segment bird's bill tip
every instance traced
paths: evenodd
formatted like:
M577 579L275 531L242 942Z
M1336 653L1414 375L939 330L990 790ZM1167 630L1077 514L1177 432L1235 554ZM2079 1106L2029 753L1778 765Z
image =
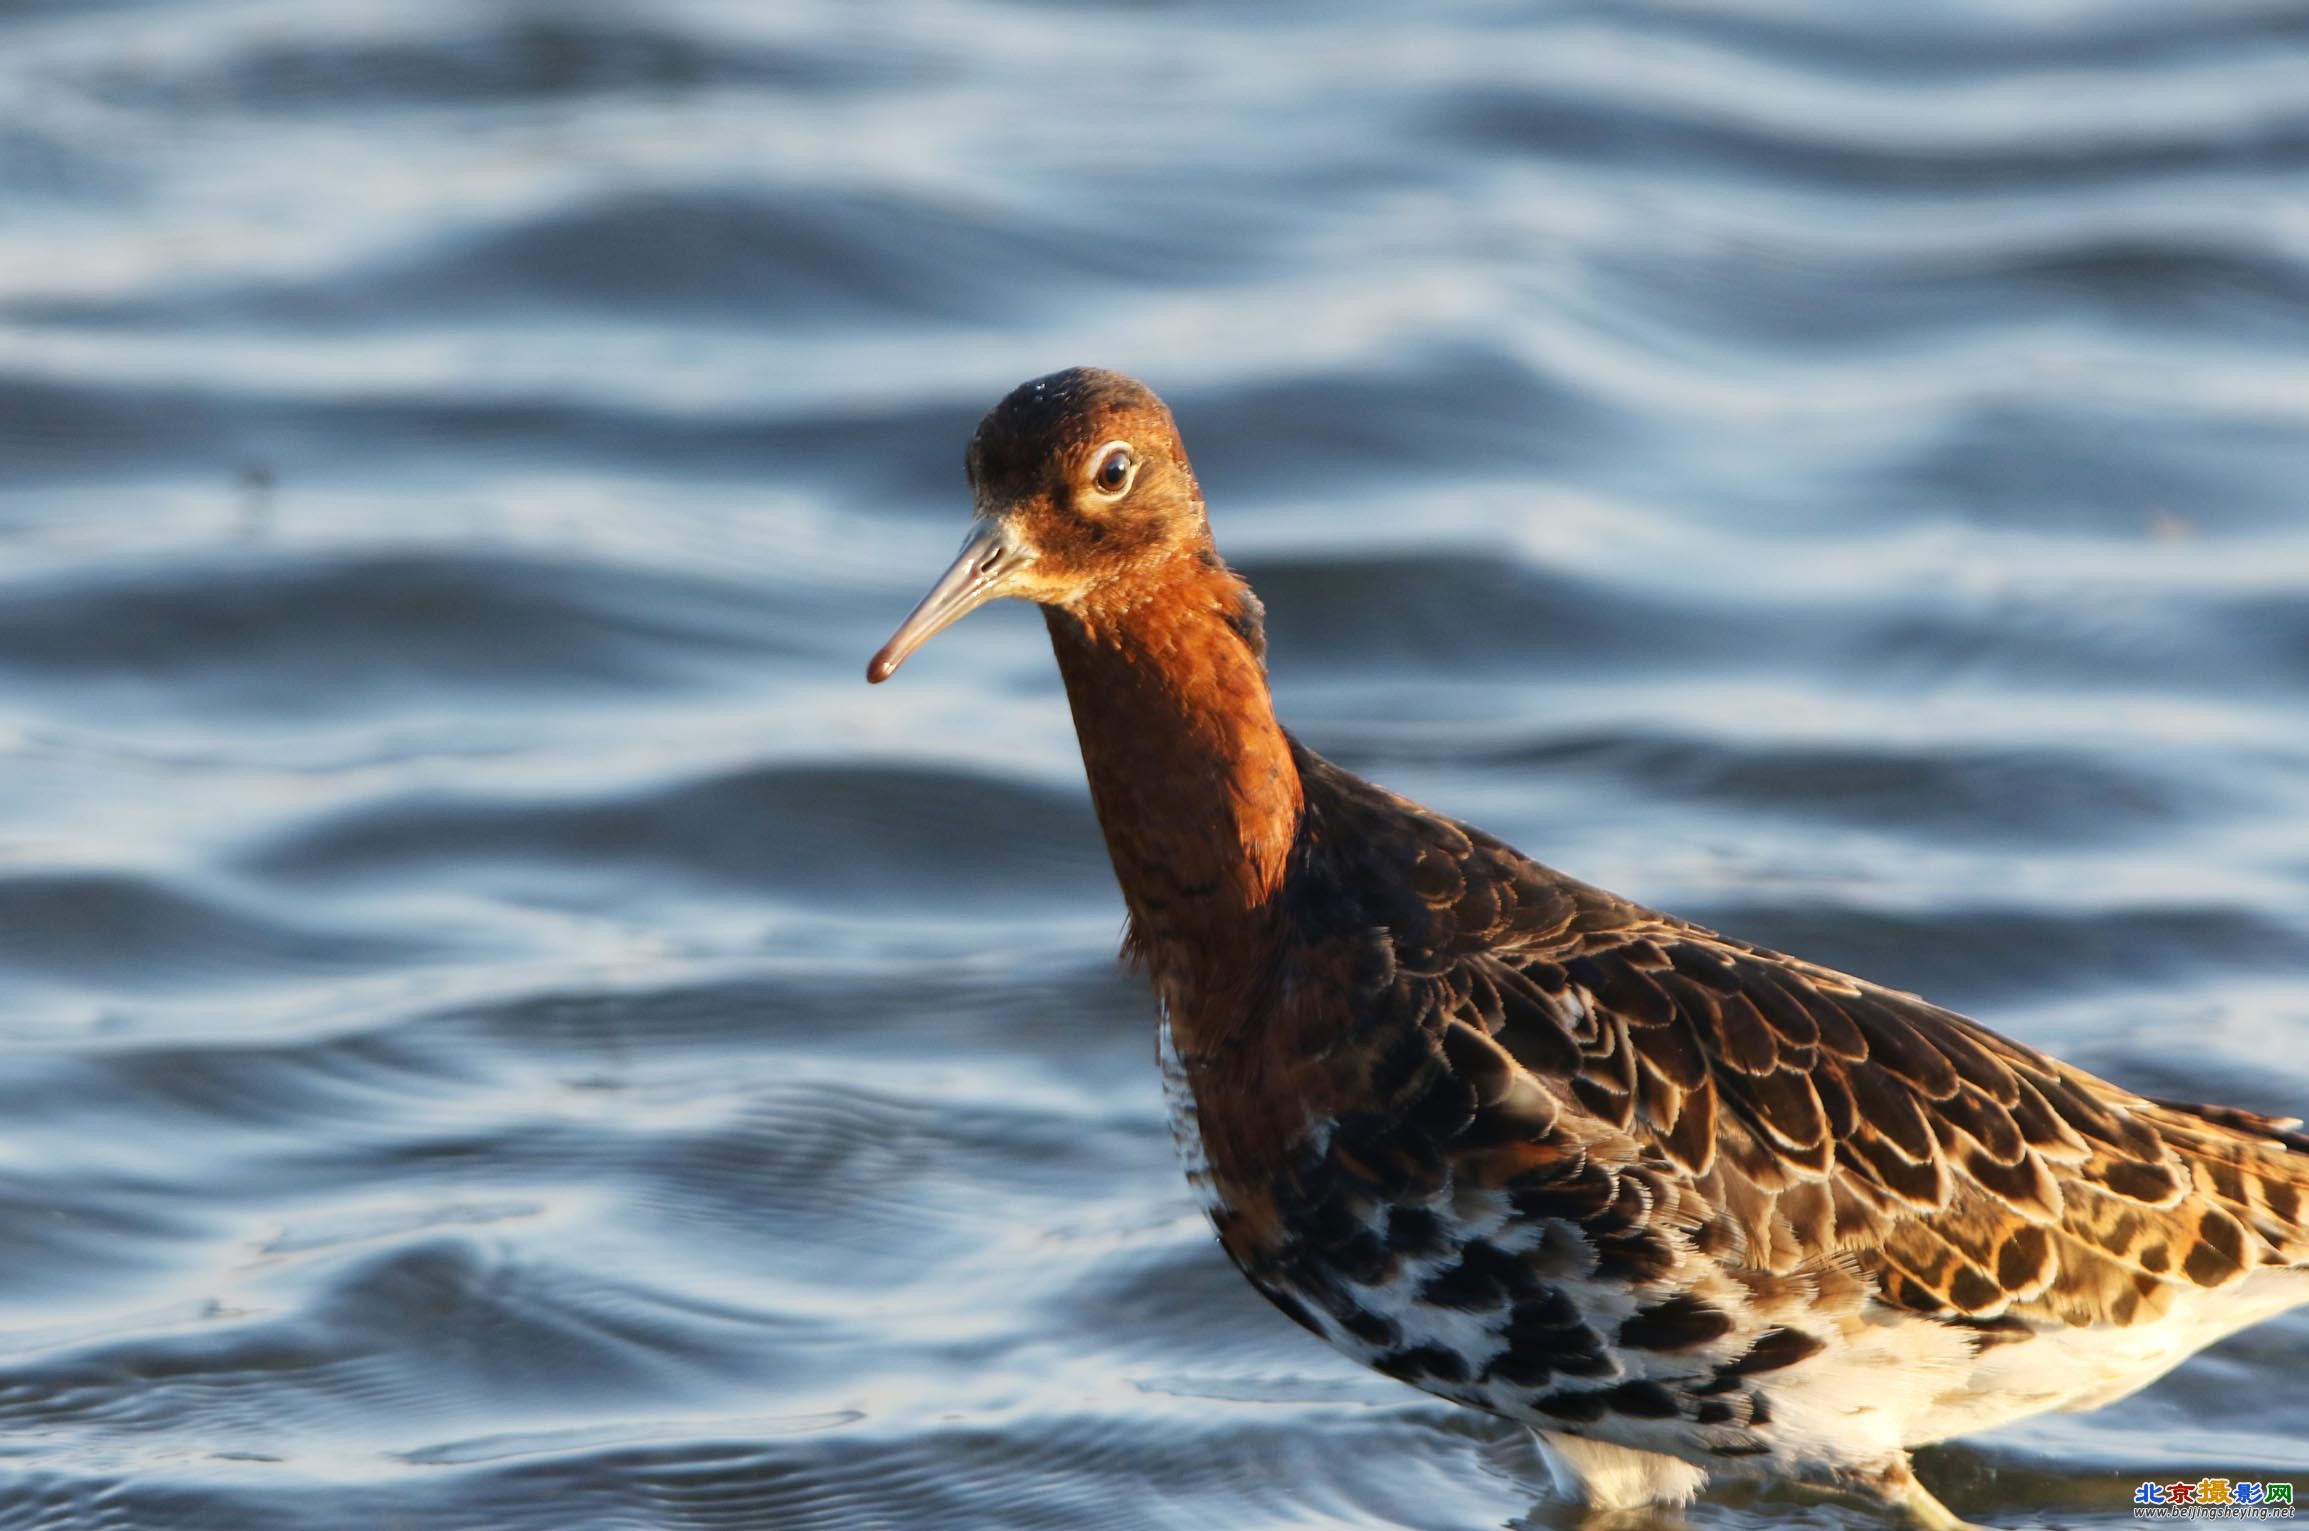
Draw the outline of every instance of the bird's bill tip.
M876 685L890 678L914 651L972 610L1005 593L1006 578L1022 561L1017 547L998 521L986 520L975 526L951 565L869 661L866 671L866 681Z

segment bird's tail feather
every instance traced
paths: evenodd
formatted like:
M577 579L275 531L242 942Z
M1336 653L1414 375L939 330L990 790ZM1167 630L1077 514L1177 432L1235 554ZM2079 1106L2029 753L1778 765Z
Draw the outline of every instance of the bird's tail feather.
M2268 1246L2265 1263L2309 1268L2309 1132L2303 1132L2301 1119L2274 1117L2244 1109L2160 1100L2153 1102L2153 1119L2161 1135L2189 1164L2201 1193L2223 1206Z

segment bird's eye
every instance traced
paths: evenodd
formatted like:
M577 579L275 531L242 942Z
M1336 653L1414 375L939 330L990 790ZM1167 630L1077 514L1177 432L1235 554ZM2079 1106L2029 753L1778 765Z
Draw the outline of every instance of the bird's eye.
M1134 475L1137 462L1130 448L1126 444L1114 443L1103 449L1096 460L1096 465L1091 475L1092 485L1100 494L1108 497L1119 496L1129 485Z

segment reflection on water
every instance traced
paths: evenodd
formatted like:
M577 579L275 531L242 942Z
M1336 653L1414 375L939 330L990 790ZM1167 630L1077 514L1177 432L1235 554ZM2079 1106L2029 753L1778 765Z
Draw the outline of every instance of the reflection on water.
M1 1528L1465 1526L1566 1525L1517 1434L1356 1370L1268 1311L1218 1258L1169 1158L1141 994L1109 962L1119 917L1038 624L1022 610L977 617L876 693L858 670L959 534L961 445L980 410L1020 378L1083 361L1140 372L1174 401L1228 547L1268 599L1283 710L1316 746L1596 882L1937 996L2128 1083L2285 1111L2309 1091L2309 10L2293 4L1455 6L1446 11L890 4L16 3L0 28L0 1376ZM1925 1471L1961 1511L1997 1523L2113 1524L2143 1474L2301 1470L2309 1424L2309 1321L2236 1339L2138 1399L1928 1454ZM1838 1523L1848 1511L1731 1495L1696 1524Z

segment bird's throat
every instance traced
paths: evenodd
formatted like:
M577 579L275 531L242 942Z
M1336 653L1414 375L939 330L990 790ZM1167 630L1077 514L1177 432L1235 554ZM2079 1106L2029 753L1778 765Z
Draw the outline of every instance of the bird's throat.
M1135 581L1128 601L1044 610L1076 725L1093 801L1131 918L1131 948L1166 992L1202 988L1238 972L1271 924L1303 809L1301 783L1289 740L1275 717L1262 664L1258 606L1240 580L1214 558L1177 560L1158 589Z

